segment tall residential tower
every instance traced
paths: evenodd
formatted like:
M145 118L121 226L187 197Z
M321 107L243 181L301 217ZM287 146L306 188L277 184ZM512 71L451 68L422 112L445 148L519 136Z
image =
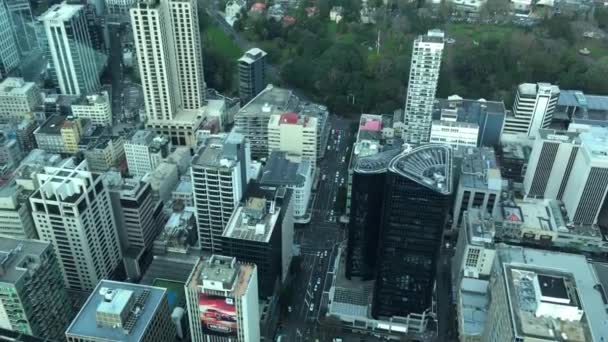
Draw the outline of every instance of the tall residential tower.
M444 33L439 30L429 30L426 35L421 35L414 41L407 94L404 112L404 117L405 131L403 135L405 141L414 144L419 144L429 142L430 136L433 110L441 63L442 54L444 47Z

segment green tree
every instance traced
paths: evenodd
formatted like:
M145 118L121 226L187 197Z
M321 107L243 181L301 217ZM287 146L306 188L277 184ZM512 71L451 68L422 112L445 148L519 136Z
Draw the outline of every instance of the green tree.
M608 27L608 8L596 6L594 14L594 18L597 23L599 28L603 29L607 29Z

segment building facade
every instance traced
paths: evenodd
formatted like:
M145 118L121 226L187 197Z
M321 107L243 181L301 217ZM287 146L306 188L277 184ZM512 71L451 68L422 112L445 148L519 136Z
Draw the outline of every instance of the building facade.
M74 159L69 159L58 167L46 167L43 173L36 175L40 186L30 197L34 222L40 239L51 243L57 253L67 288L77 290L92 290L101 279L110 277L122 260L122 255L108 191L99 175L88 171L86 162L76 163Z
M405 151L390 161L386 181L381 220L381 231L379 235L377 272L371 314L373 318L398 316L424 320L425 312L432 307L432 300L438 254L452 194L452 149L444 145L428 144L409 151Z
M310 162L313 170L316 168L317 154L318 151L317 146L317 118L303 115L292 112L279 115L272 115L268 123L268 147L269 153L276 151L282 151L297 155Z
M19 66L20 61L19 56L19 52L15 38L13 23L11 20L11 14L7 5L7 0L0 1L0 75L5 77L13 70Z
M208 258L199 260L194 267L185 285L187 309L189 318L191 338L192 342L228 342L232 341L255 342L260 341L260 317L258 299L257 267L253 264L238 263L236 258L218 255L213 255ZM223 309L224 317L220 320L215 319L217 306Z
M239 95L242 104L247 103L263 90L267 84L265 74L266 70L266 52L258 48L253 48L245 52L245 53L242 57L238 59L239 75Z
M209 136L192 160L192 170L191 174L198 231L198 238L201 249L208 251L214 251L217 247L214 240L222 235L226 226L236 207L242 198L248 182L248 173L250 162L249 145L243 135L233 132Z
M98 60L91 41L84 5L68 4L64 2L52 6L40 17L45 29L53 72L60 90L62 94L75 95L85 95L97 91L100 85L98 75Z
M546 129L540 129L533 144L528 163L523 183L525 195L531 198L563 199L565 189L580 147L580 139L578 139L579 134L575 132L569 132Z
M405 131L403 137L406 142L416 144L428 142L430 138L432 116L441 63L442 54L444 47L444 33L439 30L431 30L425 35L419 36L414 42L410 70L409 80L404 112Z
M569 178L562 197L563 202L568 213L571 222L575 224L589 225L597 223L599 214L605 201L608 190L608 128L593 127L590 131L581 133L579 137L581 141L581 146L573 162L571 174L576 176Z
M137 130L124 145L125 154L130 175L141 177L148 173L153 171L169 154L171 145L169 141L166 137L156 135L156 133L150 130Z
M5 120L14 120L19 121L31 118L34 111L41 105L42 101L39 87L33 82L25 82L23 78L8 77L0 83L0 119Z
M539 129L548 127L552 120L558 102L560 91L559 87L546 83L530 84L532 83L523 83L518 86L512 114L506 117L504 131L506 133L519 134L525 134L529 136L534 136Z
M7 238L1 238L0 243L0 327L34 336L55 340L63 339L64 331L72 316L72 308L69 303L68 296L62 277L58 261L51 245L47 242L32 240L22 240Z

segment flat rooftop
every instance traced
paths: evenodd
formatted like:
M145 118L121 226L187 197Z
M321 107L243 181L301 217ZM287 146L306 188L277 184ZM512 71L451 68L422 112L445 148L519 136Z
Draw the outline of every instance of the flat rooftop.
M156 137L156 133L150 130L138 130L134 132L134 133L128 141L127 143L137 145L149 145L151 144L153 139Z
M50 7L47 11L40 15L39 19L43 21L67 21L71 19L76 13L85 7L82 5L71 4L63 3L59 3L61 4L56 4Z
M240 58L239 58L238 62L242 62L250 64L255 62L257 60L266 56L268 54L262 50L258 48L253 48L247 51L246 51L244 55Z
M243 106L237 113L235 117L236 119L240 116L270 116L274 114L281 114L288 112L296 111L299 101L298 97L290 90L269 85L248 103Z
M599 120L603 121L608 120L608 95L588 95L578 90L562 90L557 103L558 107L573 107L577 109L572 116L573 119L588 120Z
M0 240L0 282L11 284L15 284L30 271L34 271L39 265L40 255L50 248L50 243L34 240L25 240L2 237Z
M261 198L249 197L244 205L239 205L231 217L226 227L222 236L236 239L268 243L276 226L282 208L276 206L273 213L266 212L266 198Z
M206 287L208 282L221 283L224 290L230 290L235 297L241 296L246 293L252 275L256 265L242 264L236 261L236 258L218 255L211 255L213 256L201 258L192 271L186 286L193 288Z
M481 189L488 191L500 191L502 187L502 180L500 170L498 167L495 154L492 148L483 147L481 148L466 148L461 165L461 172L460 181L461 185L468 188Z
M462 278L461 286L459 290L459 296L460 300L459 307L459 313L462 318L460 321L461 328L465 336L481 336L483 333L487 319L487 312L489 301L487 293L489 282L485 280L470 278Z
M553 341L560 335L564 340L579 341L608 341L608 332L605 325L608 320L608 313L605 308L606 303L597 288L600 284L592 266L583 255L561 253L535 249L502 245L497 251L503 266L503 270L509 306L513 319L513 327L519 337Z
M208 136L205 140L203 145L192 159L192 165L195 166L220 168L218 167L229 168L233 167L238 159L238 155L237 154L239 145L243 144L245 139L242 134L232 131L229 133L224 133Z
M589 155L595 160L608 161L608 128L604 127L592 127L588 132L582 132L579 136L583 146L583 151L588 151Z
M438 99L434 106L433 120L441 120L442 112L447 111L454 111L456 115L456 123L466 123L480 125L481 123L483 113L501 114L504 115L506 110L503 101L491 101L483 99L473 100L475 99L465 99L457 95L453 95L445 99Z
M166 289L138 284L127 283L105 280L101 280L96 287L76 317L66 331L66 335L86 339L91 337L102 340L115 341L141 341L147 328L156 314L165 296ZM113 314L128 309L127 303L130 296L135 302L135 306L140 308L139 315L129 312L122 327L115 328L98 324L97 319L99 313ZM130 329L127 334L125 328ZM109 290L111 295L107 296Z
M339 264L338 269L335 275L333 286L333 298L331 298L331 313L337 313L337 314L368 318L368 307L371 307L373 290L375 281L373 280L363 281L357 278L347 279L345 274L346 264L345 266L346 252L344 248L340 248L339 253L336 258L339 259Z
M301 186L305 184L307 177L311 177L311 169L310 161L306 160L302 160L299 162L295 162L289 159L286 152L276 151L272 151L264 167L260 181L261 184L267 184L291 186Z
M550 141L554 141L560 143L565 143L576 144L580 143L579 134L581 133L577 132L566 131L551 129L540 129L538 132L540 138L544 140Z
M488 214L483 210L476 208L472 208L463 213L463 224L465 228L469 243L474 245L493 244L496 231L495 230L495 225L493 217Z
M523 96L530 97L537 96L538 92L549 92L552 94L559 94L560 92L559 87L548 83L523 83L518 86L518 93Z
M423 42L436 43L442 43L443 45L444 41L445 35L443 31L436 29L432 29L434 30L429 30L426 35L422 35L417 39L419 39Z
M36 131L36 133L52 135L58 135L60 134L65 122L68 121L67 116L57 115L53 115L44 122Z
M35 86L35 82L26 82L23 78L9 77L0 83L0 96L18 96L25 95Z

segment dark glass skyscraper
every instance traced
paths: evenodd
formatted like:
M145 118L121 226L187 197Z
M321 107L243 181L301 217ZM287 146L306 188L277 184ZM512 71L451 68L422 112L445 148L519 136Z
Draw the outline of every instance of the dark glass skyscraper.
M385 183L377 251L376 281L372 306L372 316L376 318L398 316L406 317L410 314L421 314L431 306L433 286L435 280L436 262L451 198L452 186L452 153L449 146L429 144L402 153L390 161Z

